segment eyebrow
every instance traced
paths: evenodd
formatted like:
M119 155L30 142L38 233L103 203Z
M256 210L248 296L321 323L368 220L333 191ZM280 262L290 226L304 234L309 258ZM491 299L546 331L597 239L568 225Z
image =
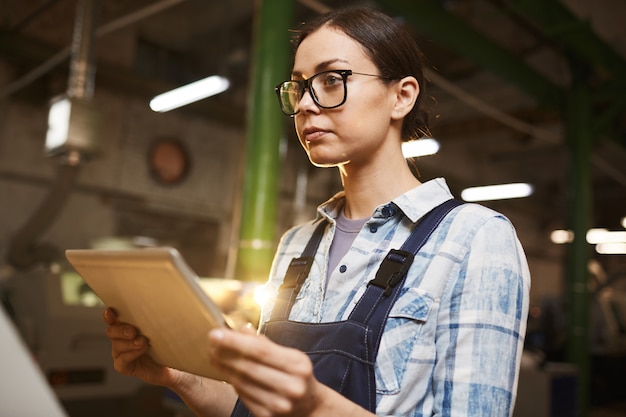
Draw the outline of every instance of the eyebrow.
M339 62L344 63L349 63L348 61L340 58L334 58L336 59L332 59L321 62L316 65L314 69L314 74L325 70L329 68L331 65ZM303 73L298 71L292 71L291 75L292 77L303 78Z

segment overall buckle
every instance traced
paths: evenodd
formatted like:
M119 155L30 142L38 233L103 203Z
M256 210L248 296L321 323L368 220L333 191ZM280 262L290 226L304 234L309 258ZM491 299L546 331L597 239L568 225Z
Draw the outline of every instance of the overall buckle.
M302 284L308 275L314 260L313 257L305 256L300 257L292 259L288 268L285 276L284 281L281 287L285 289L299 288Z
M400 282L406 274L412 263L414 258L413 254L407 251L391 249L384 259L373 280L369 281L368 285L374 285L384 289L383 293L385 297L389 296L394 286Z

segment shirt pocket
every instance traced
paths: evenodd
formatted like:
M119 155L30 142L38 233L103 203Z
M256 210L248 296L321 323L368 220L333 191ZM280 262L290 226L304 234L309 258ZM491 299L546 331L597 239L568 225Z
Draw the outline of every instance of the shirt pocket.
M408 369L412 372L429 371L423 375L429 375L435 358L434 339L435 321L430 319L437 304L432 296L425 292L415 288L410 288L400 296L390 311L381 340L375 365L377 394L397 394Z

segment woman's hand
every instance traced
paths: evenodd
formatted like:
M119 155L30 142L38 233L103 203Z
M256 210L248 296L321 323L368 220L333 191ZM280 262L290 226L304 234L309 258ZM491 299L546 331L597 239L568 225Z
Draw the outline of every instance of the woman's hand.
M318 383L313 374L313 366L307 355L297 350L277 345L264 336L258 335L252 328L245 328L238 332L225 329L213 330L210 334L210 356L212 363L224 373L252 414L259 417L280 416L309 416L316 404L316 395Z
M360 408L348 401L337 393L319 382L314 376L312 363L306 354L298 350L281 346L271 341L265 336L258 335L251 327L240 331L224 329L213 330L210 334L210 357L213 365L219 368L226 376L252 414L258 417L283 416L299 416L329 415L327 407L339 398L350 408Z
M108 307L103 313L103 320L107 323L106 334L112 345L112 353L115 370L123 375L136 377L149 384L167 387L177 393L194 413L199 416L224 417L229 416L235 403L236 395L231 386L220 381L209 379L160 365L150 358L147 354L149 343L147 339L139 333L138 329L131 325L119 321L114 311Z
M181 372L158 364L151 359L146 353L149 347L149 343L147 339L139 333L138 329L129 324L120 322L117 317L116 313L108 307L103 313L103 320L107 323L106 334L110 340L112 345L112 354L115 370L123 375L137 377L150 384L162 386L172 386Z
M228 416L235 400L235 390L252 414L258 417L307 417L336 415L371 416L368 412L321 383L314 376L312 363L306 354L298 350L281 346L256 333L252 328L245 328L240 331L225 329L216 329L209 333L209 358L214 366L221 370L230 384L204 378L157 364L146 354L149 346L147 339L139 333L138 329L129 324L120 322L112 309L106 309L102 315L107 324L106 335L111 341L115 370L124 375L137 377L150 384L168 387L178 393L188 406L199 416Z

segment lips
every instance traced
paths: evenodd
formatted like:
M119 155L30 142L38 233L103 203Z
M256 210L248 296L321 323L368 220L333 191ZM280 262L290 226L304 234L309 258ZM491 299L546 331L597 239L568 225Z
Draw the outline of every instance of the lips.
M314 127L309 127L307 128L306 128L302 131L303 139L310 142L310 141L314 141L320 138L327 133L329 132L325 130L320 128Z

